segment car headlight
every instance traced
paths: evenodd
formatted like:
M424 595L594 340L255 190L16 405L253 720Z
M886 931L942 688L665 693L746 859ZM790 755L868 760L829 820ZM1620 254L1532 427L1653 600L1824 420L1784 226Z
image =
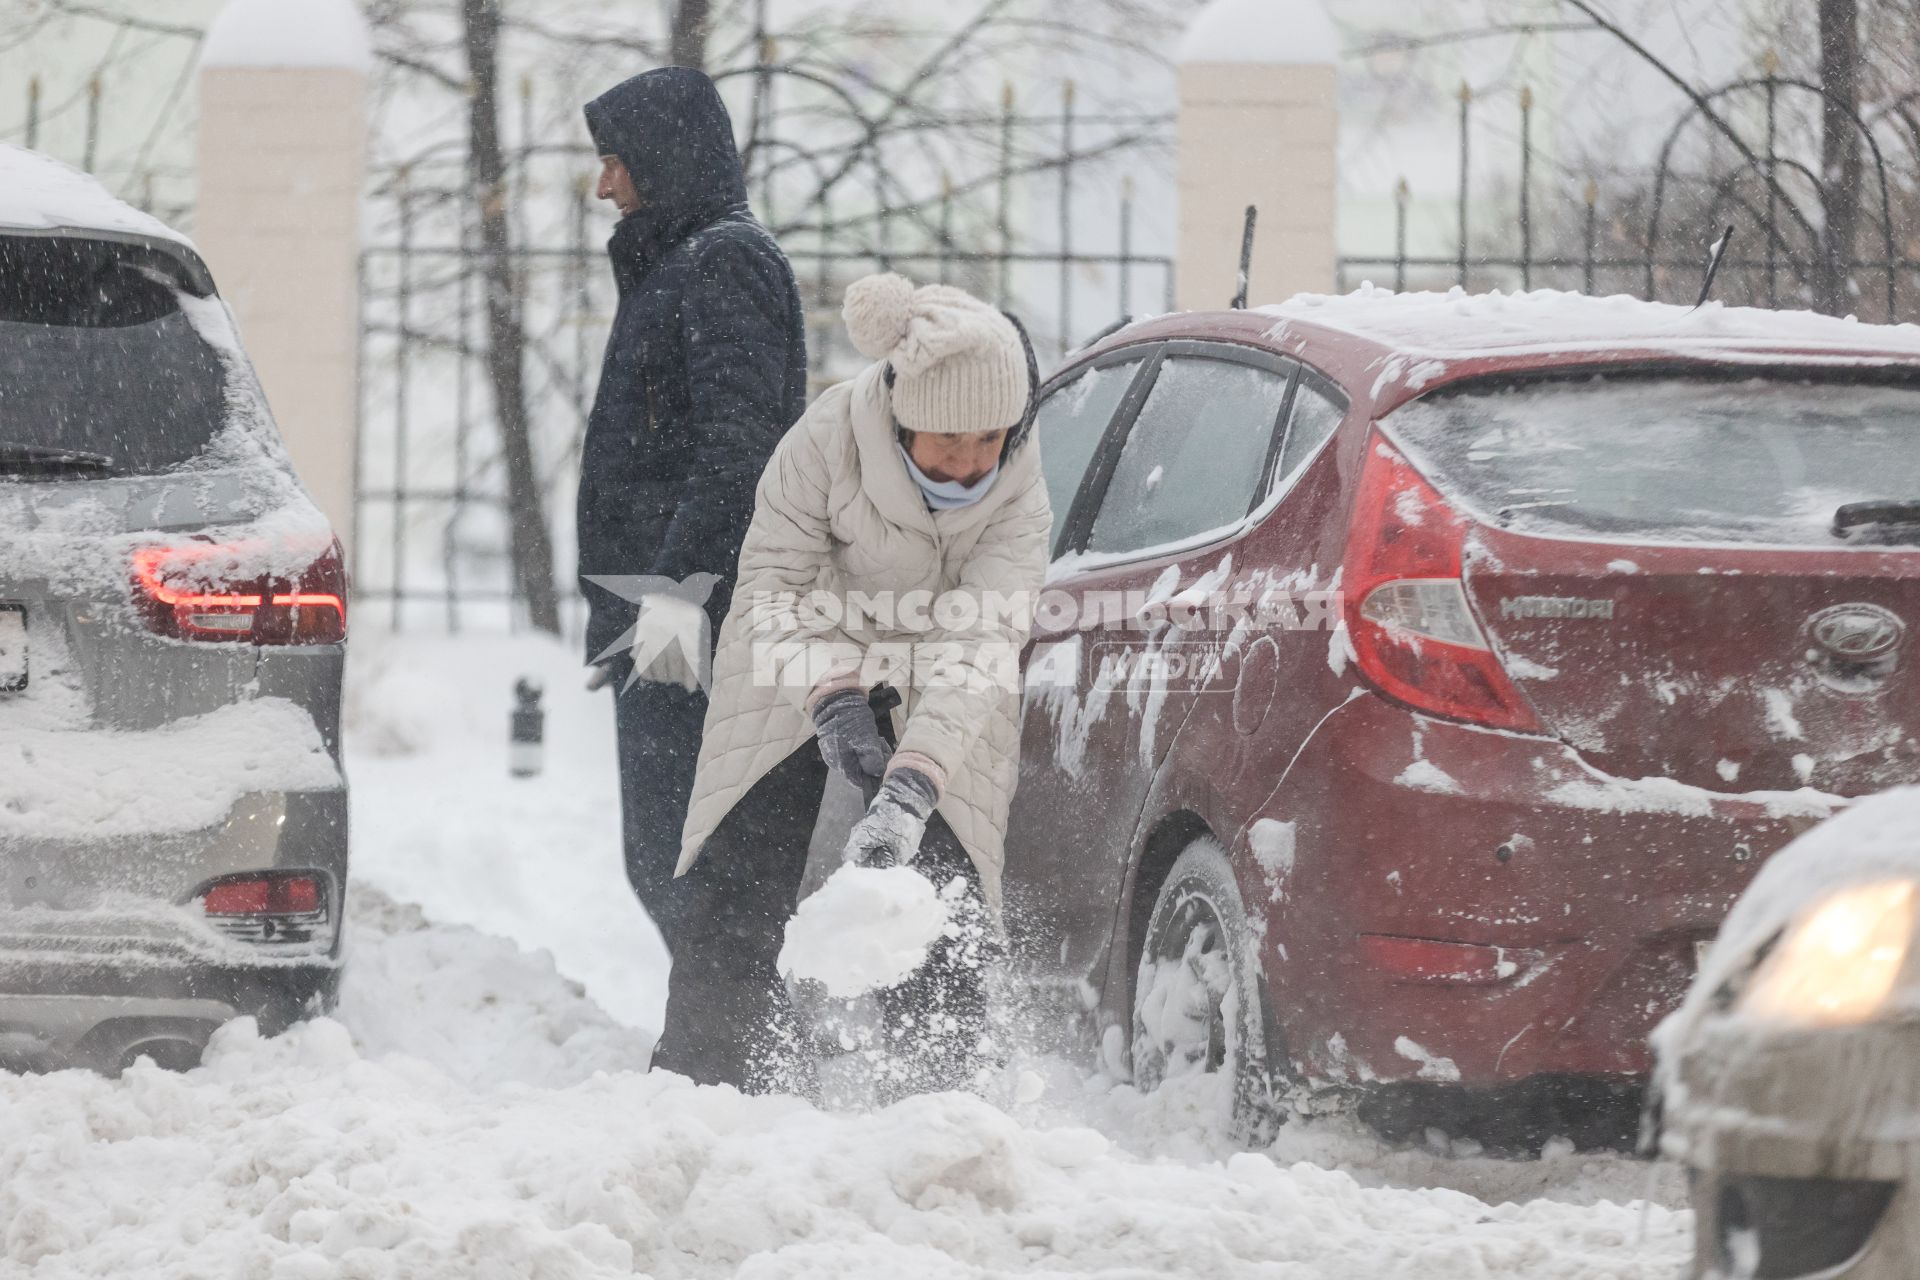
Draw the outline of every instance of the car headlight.
M1864 1023L1880 1013L1900 983L1911 946L1916 912L1916 882L1900 880L1853 887L1831 896L1787 929L1777 946L1760 965L1738 1006L1741 1015L1767 1021L1804 1026L1838 1026Z

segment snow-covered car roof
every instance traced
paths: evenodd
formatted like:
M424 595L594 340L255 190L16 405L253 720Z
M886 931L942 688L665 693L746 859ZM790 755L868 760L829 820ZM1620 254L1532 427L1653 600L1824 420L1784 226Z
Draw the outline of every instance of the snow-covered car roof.
M1920 326L1874 324L1802 311L1776 311L1711 303L1699 308L1647 302L1627 296L1597 297L1547 290L1518 293L1400 293L1368 285L1346 295L1300 294L1283 303L1245 310L1183 312L1132 320L1084 348L1066 375L1117 350L1146 343L1192 340L1246 345L1302 358L1366 402L1366 412L1377 417L1444 386L1482 378L1666 365L1706 368L1835 372L1898 369L1920 372Z
M1871 324L1804 311L1777 311L1710 302L1699 308L1643 301L1626 295L1601 297L1547 290L1518 293L1403 293L1367 286L1345 296L1302 294L1282 304L1257 309L1280 322L1296 321L1339 331L1406 353L1450 358L1546 351L1696 351L1702 348L1818 354L1920 357L1920 326Z
M0 233L52 234L65 233L143 245L163 252L186 268L197 293L212 293L212 281L191 241L161 221L112 196L95 178L49 157L11 144L0 143Z
M102 230L173 242L190 248L190 241L155 218L115 198L91 176L44 155L9 144L0 144L0 228L34 230Z

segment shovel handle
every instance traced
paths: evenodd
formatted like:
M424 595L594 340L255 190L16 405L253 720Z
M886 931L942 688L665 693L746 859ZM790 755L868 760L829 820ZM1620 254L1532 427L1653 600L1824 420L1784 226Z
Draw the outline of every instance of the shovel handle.
M875 717L878 730L883 740L892 748L897 748L898 744L893 725L891 712L903 704L899 692L885 683L876 686L869 694L869 704ZM882 779L863 776L860 780L864 803L870 807L878 795L882 784Z

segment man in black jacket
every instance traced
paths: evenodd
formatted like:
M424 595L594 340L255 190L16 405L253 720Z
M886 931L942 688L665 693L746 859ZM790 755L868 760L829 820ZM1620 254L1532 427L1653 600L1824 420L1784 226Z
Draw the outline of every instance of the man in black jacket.
M756 484L777 441L806 406L804 317L792 271L781 249L751 214L729 114L712 81L699 71L665 67L630 79L586 105L586 121L604 164L598 193L623 215L608 245L620 299L583 448L578 505L580 572L590 611L586 640L597 681L615 687L627 875L672 951L676 927L669 894L707 706L698 668L659 635L693 626L702 666L729 603L739 550L751 517ZM689 584L677 592L654 589L669 583ZM704 615L695 607L708 584ZM662 580L635 590L635 580Z

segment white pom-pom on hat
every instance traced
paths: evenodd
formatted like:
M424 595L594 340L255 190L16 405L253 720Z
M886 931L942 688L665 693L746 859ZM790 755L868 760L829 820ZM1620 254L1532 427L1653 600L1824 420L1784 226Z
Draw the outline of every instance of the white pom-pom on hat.
M911 319L914 285L902 275L887 273L865 277L848 287L843 304L843 318L856 349L865 357L876 360L887 359L906 338Z

